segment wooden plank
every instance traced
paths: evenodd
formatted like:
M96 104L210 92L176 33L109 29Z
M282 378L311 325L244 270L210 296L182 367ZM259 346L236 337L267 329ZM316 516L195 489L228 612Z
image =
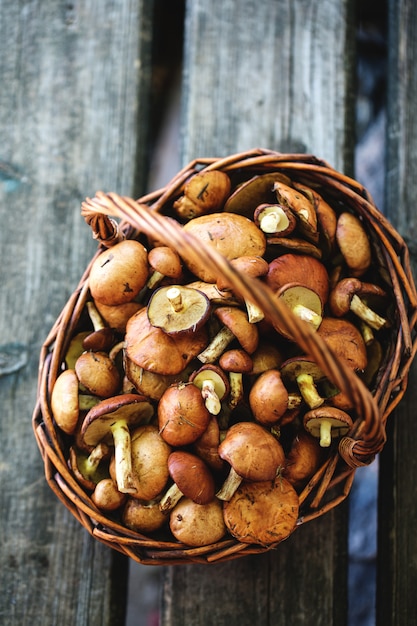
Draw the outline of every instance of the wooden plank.
M183 111L183 133L182 157L184 163L201 156L221 156L259 146L284 151L304 151L313 153L348 173L352 171L353 75L351 2L343 0L328 0L324 2L272 1L257 3L247 0L237 3L232 0L195 0L187 3ZM161 624L172 626L187 624L275 624L345 624L347 619L346 582L346 506L342 507L302 527L274 552L209 566L190 565L166 570Z
M151 1L142 0L86 0L80 3L64 3L47 0L41 3L17 3L11 0L0 4L0 73L2 80L0 115L0 195L1 219L0 240L0 389L3 413L0 422L0 492L1 538L0 565L0 621L8 626L27 624L123 624L127 560L91 538L47 487L43 474L43 465L31 428L31 414L35 404L39 348L70 293L75 287L96 246L80 214L81 200L101 189L132 193L134 186L144 186L145 172L135 164L147 162L138 146L145 146L146 125L137 121L147 113L138 106L138 93L142 103L148 100Z
M414 363L410 373L407 392L401 404L389 421L388 442L381 456L379 498L380 502L379 517L377 620L378 624L390 625L414 623L417 613L417 538L413 531L417 523L417 504L415 494L415 487L417 476L417 461L414 444L417 439L417 425L415 411L417 399L417 370ZM417 266L417 215L415 204L417 189L417 130L415 122L415 104L417 96L417 5L411 0L391 0L389 4L388 81L386 213L406 241L410 250L415 277Z

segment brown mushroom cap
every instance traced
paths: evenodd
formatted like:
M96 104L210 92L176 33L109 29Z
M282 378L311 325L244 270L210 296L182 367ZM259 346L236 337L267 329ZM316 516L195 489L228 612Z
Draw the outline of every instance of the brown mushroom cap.
M110 478L104 478L98 482L91 496L91 499L98 508L105 511L112 511L121 507L126 502L126 494L119 491L116 483Z
M288 537L295 530L299 509L299 499L294 487L286 480L280 476L271 481L251 482L243 482L237 490L229 502L225 502L223 506L225 523L231 535L241 542L268 545L278 543Z
M183 497L171 512L170 517L170 528L172 533L177 540L186 545L196 547L208 545L211 546L222 539L226 532L226 528L224 522L222 504L216 498L204 505L197 504L190 499Z
M79 382L76 373L73 369L66 369L58 377L52 390L51 397L51 408L55 421L61 430L68 434L72 434L76 430L79 414Z
M139 366L158 374L167 375L176 375L182 372L191 360L202 350L206 347L208 341L207 332L204 325L194 333L188 333L171 336L160 329L151 325L148 318L146 309L142 309L131 318L127 324L125 337L126 345L126 356Z
M132 469L135 482L136 492L132 494L132 497L147 501L155 499L164 489L169 477L168 467L167 465L169 456L171 452L171 448L163 439L160 434L157 426L152 424L146 424L135 428L131 435L131 443Z
M130 428L139 424L149 422L153 415L154 411L152 404L143 396L135 394L125 394L103 400L90 410L85 417L81 429L81 436L85 444L94 446L103 441L109 444L115 443L116 473L118 488L122 493L133 493L136 489L132 473L131 460L131 445Z
M206 407L200 391L192 382L185 383L181 382L170 386L163 394L158 404L158 420L160 433L164 440L169 444L175 446L180 446L187 445L194 442L205 430L210 420L210 414Z
M249 403L255 419L260 423L264 425L270 425L277 424L288 408L288 401L289 397L288 392L282 380L280 371L276 369L271 369L264 372L256 379L251 388L249 394Z
M280 181L290 185L290 179L286 176L277 172L267 172L269 173L257 175L242 183L229 197L225 204L224 211L231 213L237 213L245 216L249 218L253 217L254 206L255 207L262 203L269 202L273 202L275 197L273 190L275 182Z
M166 522L166 515L160 511L159 502L155 500L151 501L141 501L134 498L128 498L123 511L123 522L126 527L141 533L150 533L160 529Z
M160 328L165 332L169 334L190 333L196 332L207 320L210 313L210 301L201 291L181 285L171 285L173 286L159 288L152 294L147 307L147 311L149 322L154 326Z
M229 176L224 172L217 170L207 170L194 174L187 182L184 187L184 194L174 202L174 210L180 218L190 220L199 216L221 210L230 192L231 184Z
M304 426L309 433L315 437L320 438L320 446L325 447L330 446L332 438L340 437L346 434L352 426L352 420L348 413L335 407L323 406L311 410L306 413L303 420Z
M91 393L102 398L114 396L120 388L121 382L121 378L117 367L107 353L103 352L84 352L77 360L75 364L75 370L80 383Z
M147 282L147 287L150 289L154 289L165 277L176 280L180 278L182 274L182 267L181 260L177 252L173 249L167 246L158 246L151 249L148 254L148 262L152 271Z
M204 351L198 355L198 359L204 363L211 363L217 360L233 340L237 339L243 349L250 354L256 350L259 340L259 335L257 326L249 322L247 315L244 311L235 307L219 307L214 311L214 315L219 319L223 326Z
M206 504L213 500L215 495L215 486L213 477L208 467L203 460L194 454L184 451L177 450L171 453L168 460L168 467L169 473L172 479L181 493L198 504Z
M309 434L307 431L300 429L292 440L291 447L286 456L286 462L283 471L283 477L287 480L297 489L303 488L306 483L315 473L319 469L322 458L322 450L316 438Z
M296 189L283 183L278 182L274 184L274 189L278 203L288 207L295 213L298 223L298 225L304 237L314 242L318 242L317 215L314 206L307 197Z
M336 213L332 207L327 203L317 191L303 184L294 182L294 186L297 190L302 192L310 201L314 208L317 216L318 228L320 239L320 247L323 251L326 257L334 250L335 241L336 237L337 217Z
M371 247L369 240L362 222L356 215L348 212L342 212L337 219L336 238L339 248L352 276L360 276L370 267L372 259Z
M367 353L365 344L362 335L356 326L346 319L338 318L324 317L317 332L323 338L326 343L337 355L341 359L353 370L365 370L367 362Z
M332 314L338 317L344 316L351 311L372 328L378 330L387 325L387 321L367 305L369 300L379 301L380 304L385 302L387 294L382 288L377 285L370 283L363 282L358 279L353 277L340 279L330 292L329 299L329 304Z
M138 241L126 239L101 253L94 261L91 267L89 278L90 291L94 300L109 305L119 305L133 300L139 293L144 286L148 277L149 269L147 259L147 251Z
M106 305L99 302L95 303L97 308L101 315L108 325L108 326L121 334L125 333L128 320L139 310L143 308L144 304L134 301L118 305Z
M212 415L205 431L193 444L193 449L200 458L204 460L211 469L217 472L223 469L225 462L220 457L218 453L218 447L220 443L220 430L218 421L216 416Z
M268 272L264 280L272 290L276 292L288 284L298 284L316 293L319 297L323 308L327 301L329 292L329 278L327 270L323 263L317 259L309 255L288 252L272 260L269 264Z
M221 213L207 214L189 221L184 225L183 229L186 234L190 234L198 239L206 245L214 248L228 260L247 255L254 256L263 256L266 248L266 240L264 235L251 220L239 214ZM190 271L202 281L216 283L217 275L212 272L203 261L190 260L185 263Z

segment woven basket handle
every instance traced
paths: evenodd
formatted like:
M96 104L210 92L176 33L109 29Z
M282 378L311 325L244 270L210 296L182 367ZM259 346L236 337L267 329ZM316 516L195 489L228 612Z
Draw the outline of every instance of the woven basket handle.
M81 214L89 225L97 215L117 217L125 221L135 229L176 249L182 258L189 261L201 262L202 257L207 268L216 274L223 275L236 293L246 300L258 305L264 313L266 319L284 329L297 343L302 350L316 361L326 375L352 402L360 419L354 425L349 435L341 439L339 446L340 455L352 469L370 463L385 444L385 431L377 404L371 393L358 376L341 361L318 334L313 331L307 323L296 317L285 303L274 297L274 293L267 285L240 273L221 255L213 248L205 245L199 240L183 230L179 223L166 217L139 201L112 193L98 192L93 199L88 198L82 203Z

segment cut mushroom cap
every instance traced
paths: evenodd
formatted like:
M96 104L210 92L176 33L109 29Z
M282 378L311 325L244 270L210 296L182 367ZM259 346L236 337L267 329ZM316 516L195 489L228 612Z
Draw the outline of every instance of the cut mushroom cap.
M210 420L210 414L206 407L200 391L192 382L184 383L181 382L170 386L161 397L158 406L158 420L160 433L164 440L169 444L175 446L180 446L187 445L192 443L201 436L207 427Z
M281 374L285 383L296 383L303 398L307 405L311 408L315 408L324 404L324 399L319 394L316 387L316 383L320 382L326 378L322 370L315 361L305 356L297 356L286 360L281 367Z
M259 336L257 326L250 323L245 312L235 307L218 307L214 312L215 316L219 319L223 326L204 351L198 355L198 359L204 363L210 363L216 361L232 341L236 338L244 350L250 354L254 352L258 346Z
M133 300L139 293L147 281L149 269L147 258L147 250L138 241L126 239L101 253L94 261L91 267L89 278L89 285L93 299L107 305L119 305Z
M339 216L337 221L336 238L339 248L351 274L356 277L361 276L370 267L372 259L371 247L369 240L362 222L356 215L348 212L342 212Z
M229 502L225 502L223 506L225 523L230 533L240 542L259 544L264 546L278 543L287 538L292 533L296 526L299 510L299 498L293 486L282 476L278 476L274 480L265 482L243 482Z
M250 219L238 214L222 213L216 213L209 215L205 215L191 220L184 225L183 230L185 237L189 234L201 241L204 245L214 248L223 256L229 260L242 256L263 256L266 248L266 241L265 236ZM209 268L203 259L199 260L186 260L186 264L190 271L202 281L215 283L218 277L216 273Z
M329 304L331 311L337 318L345 315L351 311L375 330L379 330L388 324L388 320L382 317L367 305L367 300L375 300L384 303L387 293L379 286L371 283L363 282L356 278L344 278L339 281L331 291L329 297Z
M219 365L224 371L229 373L230 388L229 401L230 408L234 408L239 404L242 399L244 394L243 383L243 374L251 372L253 367L252 358L243 349L230 349L223 353L219 360Z
M221 210L230 192L231 186L231 182L229 176L224 172L217 170L210 170L196 173L188 180L184 187L184 194L174 202L174 209L177 215L181 218L189 220L208 213Z
M297 222L294 214L288 207L277 204L262 203L255 209L253 218L256 225L265 233L267 237L273 235L276 237L285 237L292 233L296 226Z
M182 276L182 266L179 254L173 249L167 246L158 246L151 249L148 254L148 262L150 266L151 272L146 285L150 289L154 289L166 278L177 280Z
M230 387L228 379L220 367L210 364L206 364L190 376L189 380L200 389L203 398L205 402L205 406L212 415L218 415L221 410L221 401L228 395Z
M161 329L168 334L188 333L195 332L207 321L210 311L210 302L206 295L196 289L181 285L171 285L173 286L159 288L152 294L147 307L147 311L149 322L154 326Z
M130 428L139 424L149 422L154 413L153 407L146 397L134 394L125 394L103 400L90 410L85 417L81 429L81 435L86 445L94 446L103 441L108 444L113 443L115 448L115 467L118 489L123 493L134 493L136 490L134 478L132 473L131 442Z
M168 490L161 499L160 504L160 509L165 512L171 510L177 503L181 497L186 496L198 504L207 504L213 500L215 495L215 486L214 479L209 468L202 459L190 452L177 450L171 453L168 459L168 467L169 473L174 483Z
M321 447L329 447L333 438L341 437L347 433L352 426L352 419L348 413L335 407L324 406L308 411L304 416L303 422L306 429L313 436L319 438Z
M260 423L267 426L277 424L288 408L289 394L282 380L280 371L276 369L270 369L262 374L256 379L251 388L249 394L249 403L255 419Z
M262 426L252 422L239 422L229 427L226 436L219 446L219 456L229 463L231 467L228 476L217 494L218 499L229 500L243 479L254 481L273 480L285 462L285 455L282 447L275 437Z
M193 333L184 333L173 336L150 324L146 309L142 309L131 318L127 324L125 337L126 347L125 352L127 358L131 360L137 365L158 374L167 375L176 375L181 373L194 357L198 354L207 346L208 338L205 325Z

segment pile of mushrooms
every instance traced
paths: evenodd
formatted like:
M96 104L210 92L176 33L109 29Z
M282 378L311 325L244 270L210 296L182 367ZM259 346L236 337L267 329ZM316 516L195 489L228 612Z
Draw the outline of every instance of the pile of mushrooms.
M301 514L299 495L359 417L348 398L332 383L311 356L304 353L282 327L272 326L258 307L246 301L201 261L184 259L165 242L148 241L142 234L139 241L126 239L102 251L93 262L89 276L89 296L76 333L72 336L50 399L54 420L68 446L68 464L76 479L91 497L92 506L107 512L132 531L195 547L215 544L225 538L266 546L278 543L292 533ZM205 246L213 246L240 271L263 283L329 344L336 355L372 389L378 375L390 327L391 291L380 268L380 261L362 220L343 204L279 173L256 174L240 182L221 171L203 171L191 177L165 211Z

